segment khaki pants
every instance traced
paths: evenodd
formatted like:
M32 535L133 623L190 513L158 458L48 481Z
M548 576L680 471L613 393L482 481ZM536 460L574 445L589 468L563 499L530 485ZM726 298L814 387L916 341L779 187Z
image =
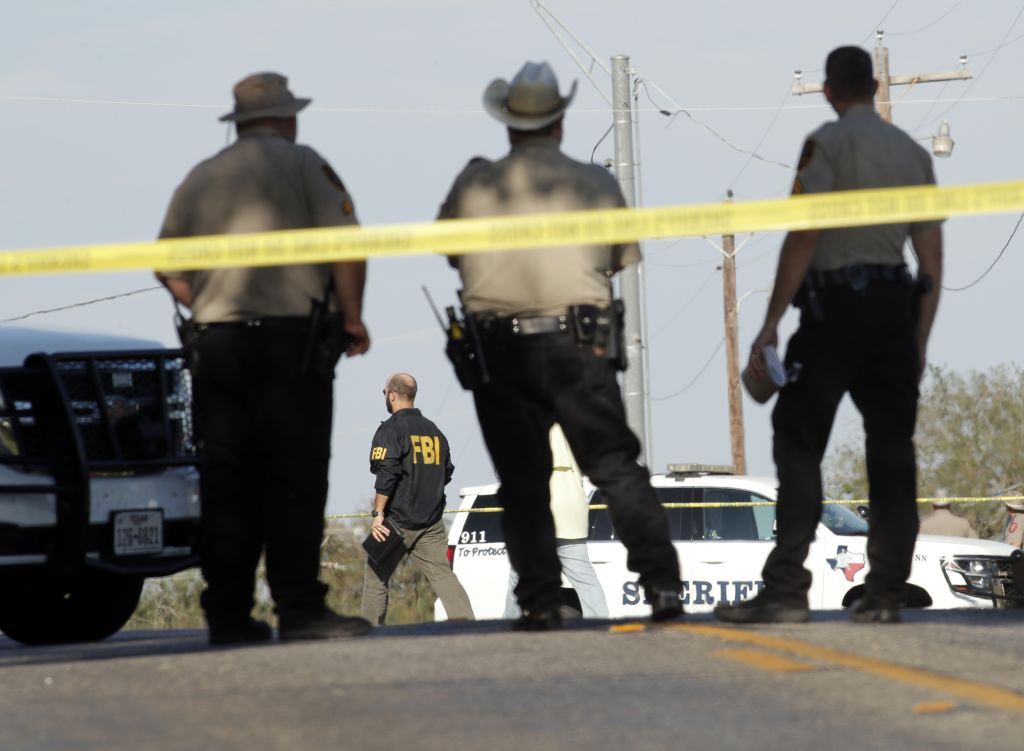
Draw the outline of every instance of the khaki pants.
M442 602L449 619L474 620L472 608L465 590L452 571L447 559L447 535L443 521L439 520L436 524L421 530L401 530L407 552ZM381 567L368 558L364 573L361 611L362 617L376 625L383 625L388 603L388 582L395 569L404 556L394 556Z

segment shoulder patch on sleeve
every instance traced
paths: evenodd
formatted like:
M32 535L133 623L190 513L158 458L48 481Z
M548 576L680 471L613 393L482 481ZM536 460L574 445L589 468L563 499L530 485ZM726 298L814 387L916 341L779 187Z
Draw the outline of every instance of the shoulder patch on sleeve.
M325 162L320 166L328 182L339 190L347 193L347 191L341 179L328 163Z

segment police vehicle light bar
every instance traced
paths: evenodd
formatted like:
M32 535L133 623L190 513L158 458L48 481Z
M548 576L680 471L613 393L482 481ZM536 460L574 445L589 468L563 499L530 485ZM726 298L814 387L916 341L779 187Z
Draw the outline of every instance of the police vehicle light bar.
M734 475L736 471L735 465L722 465L690 463L681 463L667 465L667 473L671 475L697 476L710 475Z

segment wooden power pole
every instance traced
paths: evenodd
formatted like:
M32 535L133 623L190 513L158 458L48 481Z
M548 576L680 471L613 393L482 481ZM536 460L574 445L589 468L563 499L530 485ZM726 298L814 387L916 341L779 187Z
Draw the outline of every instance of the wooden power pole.
M892 122L892 114L893 102L891 98L891 87L905 85L912 86L917 84L972 79L973 73L965 67L957 71L894 76L890 74L888 48L883 45L884 31L880 30L876 32L877 42L873 55L875 74L879 84L876 100L876 108L881 118L887 122ZM801 95L823 91L823 84L807 84L795 83L792 88L793 95ZM966 58L961 56L961 62L965 64ZM797 71L798 80L801 74Z
M741 475L746 474L745 457L745 445L739 365L738 328L738 309L736 288L735 239L734 235L724 235L722 252L724 257L722 266L727 370L727 384L729 411L730 439L732 462L737 473ZM731 189L728 193L728 199L733 198Z

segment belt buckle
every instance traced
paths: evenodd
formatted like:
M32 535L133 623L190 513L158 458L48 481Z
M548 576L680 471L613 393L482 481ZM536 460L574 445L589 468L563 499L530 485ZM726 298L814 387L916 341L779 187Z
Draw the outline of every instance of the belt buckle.
M517 316L510 319L512 334L517 335L527 336L550 333L565 332L568 328L565 315L561 316L547 316L522 318Z
M859 264L843 267L843 273L849 287L856 292L861 292L869 286L870 277L867 267Z

